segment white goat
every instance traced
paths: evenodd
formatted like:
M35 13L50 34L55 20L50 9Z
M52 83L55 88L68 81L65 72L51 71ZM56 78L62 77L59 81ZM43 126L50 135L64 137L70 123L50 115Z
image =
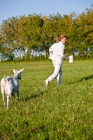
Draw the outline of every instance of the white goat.
M19 79L23 78L21 76L21 72L25 69L22 69L18 71L17 71L13 69L14 76L4 76L1 80L1 91L3 99L4 105L6 105L5 103L4 94L5 93L7 97L7 109L9 108L9 103L11 95L14 96L16 91L17 93L17 97L19 101L19 83L18 79Z

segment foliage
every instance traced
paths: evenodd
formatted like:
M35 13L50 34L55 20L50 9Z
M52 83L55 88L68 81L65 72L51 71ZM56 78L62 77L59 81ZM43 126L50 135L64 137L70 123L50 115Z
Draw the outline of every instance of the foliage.
M9 52L11 57L11 54L14 54L13 58L14 60L14 57L21 58L25 58L25 60L31 57L31 50L38 51L42 50L46 52L46 56L48 56L48 51L50 46L54 43L56 38L60 35L62 34L66 34L68 37L68 41L66 47L67 48L66 50L68 54L69 50L75 50L83 52L87 47L93 48L93 9L92 4L90 9L87 9L82 13L78 15L77 16L75 12L70 13L69 15L65 15L65 13L63 16L58 13L55 15L51 15L47 17L48 16L36 15L37 14L32 15L16 17L12 17L8 19L3 21L2 25L0 27L0 52L3 53L3 48L9 48L10 50Z

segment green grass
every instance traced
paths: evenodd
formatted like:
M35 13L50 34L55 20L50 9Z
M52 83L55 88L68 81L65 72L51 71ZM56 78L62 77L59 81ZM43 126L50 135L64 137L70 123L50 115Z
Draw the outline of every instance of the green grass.
M63 66L62 85L58 86L56 82L56 79L52 81L47 89L45 88L43 83L46 78L51 75L53 71L53 67L50 61L46 62L16 62L0 63L0 80L4 75L13 75L12 69L18 69L24 68L22 75L22 80L20 80L20 102L15 97L11 97L10 102L10 109L8 110L3 106L2 95L0 95L0 140L92 140L93 138L93 60L84 60L80 61L76 60L73 64L69 64L67 60L63 62Z

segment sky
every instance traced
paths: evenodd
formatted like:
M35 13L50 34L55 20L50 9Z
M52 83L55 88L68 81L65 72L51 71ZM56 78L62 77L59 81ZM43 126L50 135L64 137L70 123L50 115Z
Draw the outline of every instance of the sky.
M33 15L34 14L38 14L43 16L56 15L58 13L62 15L66 14L68 15L74 11L77 15L80 14L86 10L86 8L91 8L91 4L93 4L93 0L0 0L0 24L2 24L3 20L8 20L6 19L13 17L11 16L15 17L24 16L22 15L28 16L29 14Z

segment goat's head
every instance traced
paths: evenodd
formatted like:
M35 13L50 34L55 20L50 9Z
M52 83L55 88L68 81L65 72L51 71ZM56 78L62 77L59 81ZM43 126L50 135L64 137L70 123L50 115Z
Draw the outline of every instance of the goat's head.
M13 69L14 77L18 77L16 78L21 79L22 78L21 73L24 69L24 68L20 70L17 70Z

